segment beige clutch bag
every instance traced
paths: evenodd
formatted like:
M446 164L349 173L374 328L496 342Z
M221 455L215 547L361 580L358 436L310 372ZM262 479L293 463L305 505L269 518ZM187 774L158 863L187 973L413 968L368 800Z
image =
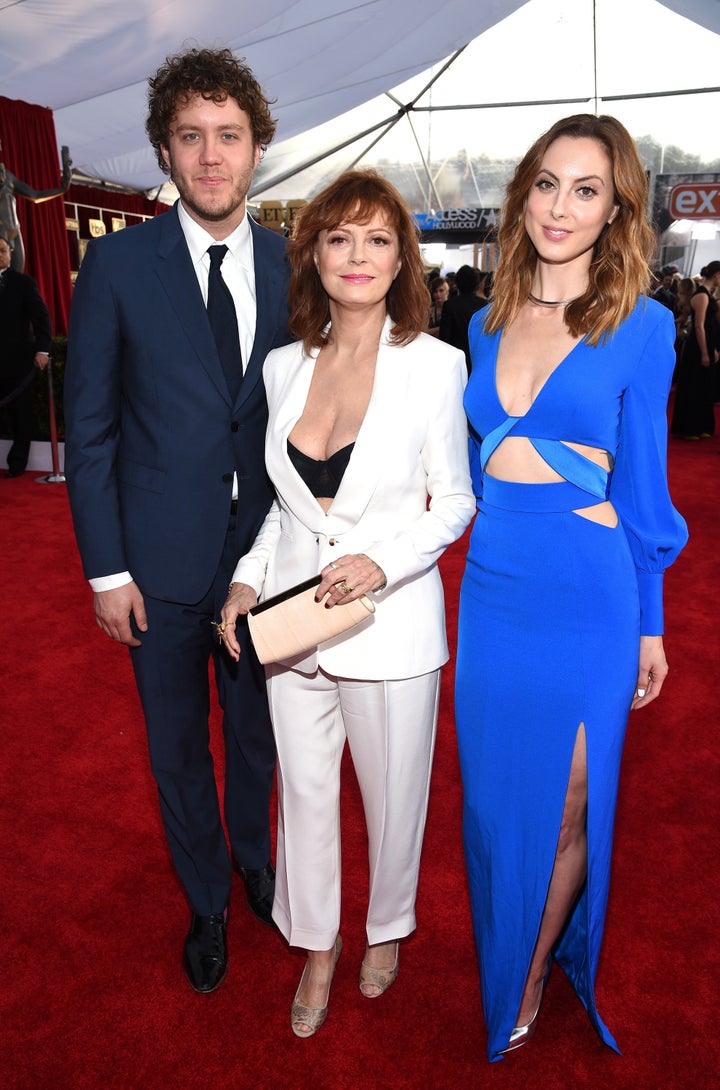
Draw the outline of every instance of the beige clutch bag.
M283 660L305 652L353 627L369 617L375 610L374 603L365 596L344 605L326 609L323 602L317 603L314 596L322 577L318 575L262 602L249 611L248 622L251 636L259 661L264 664Z

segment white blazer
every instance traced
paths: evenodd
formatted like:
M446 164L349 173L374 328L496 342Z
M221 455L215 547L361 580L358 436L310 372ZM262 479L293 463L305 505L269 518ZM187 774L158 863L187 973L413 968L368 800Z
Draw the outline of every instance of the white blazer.
M346 554L366 553L384 571L388 585L374 595L376 611L366 622L286 664L303 672L313 673L318 665L331 675L372 680L407 678L434 670L448 660L442 583L436 562L446 547L461 535L473 516L475 503L468 467L467 426L461 398L467 377L464 353L423 333L407 346L394 346L387 341L392 323L387 319L382 333L370 402L342 482L327 514L293 468L287 452L287 438L304 410L318 352L305 353L301 341L270 352L263 369L270 414L266 439L266 465L278 496L250 552L238 562L233 579L251 586L266 598L317 574L324 566Z

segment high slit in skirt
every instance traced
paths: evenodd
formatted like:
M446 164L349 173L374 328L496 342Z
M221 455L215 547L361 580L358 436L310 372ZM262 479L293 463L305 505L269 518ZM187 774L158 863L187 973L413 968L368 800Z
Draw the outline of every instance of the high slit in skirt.
M587 879L552 954L567 974L603 1041L617 1050L616 1043L596 1011L594 989L608 894L613 826L622 748L629 709L637 681L639 646L639 602L635 569L622 524L612 529L573 512L588 505L589 495L570 483L530 484L503 482L486 476L461 587L456 683L457 731L464 793L463 834L490 1060L500 1059L515 1025L553 870L573 751L579 728L584 724L587 746L588 803L587 812Z

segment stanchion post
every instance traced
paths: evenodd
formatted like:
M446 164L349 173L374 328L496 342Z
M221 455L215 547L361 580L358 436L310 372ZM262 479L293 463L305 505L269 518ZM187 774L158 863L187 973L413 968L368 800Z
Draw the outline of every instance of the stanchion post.
M54 394L53 381L53 361L50 357L46 371L48 382L48 400L52 463L52 473L42 477L36 478L36 483L65 483L66 479L64 474L60 470Z

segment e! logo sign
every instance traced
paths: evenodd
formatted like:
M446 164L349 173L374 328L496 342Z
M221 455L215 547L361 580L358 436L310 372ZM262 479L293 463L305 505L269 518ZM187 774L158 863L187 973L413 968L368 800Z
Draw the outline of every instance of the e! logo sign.
M674 219L720 219L720 185L711 183L683 183L673 187L670 194L669 211Z

